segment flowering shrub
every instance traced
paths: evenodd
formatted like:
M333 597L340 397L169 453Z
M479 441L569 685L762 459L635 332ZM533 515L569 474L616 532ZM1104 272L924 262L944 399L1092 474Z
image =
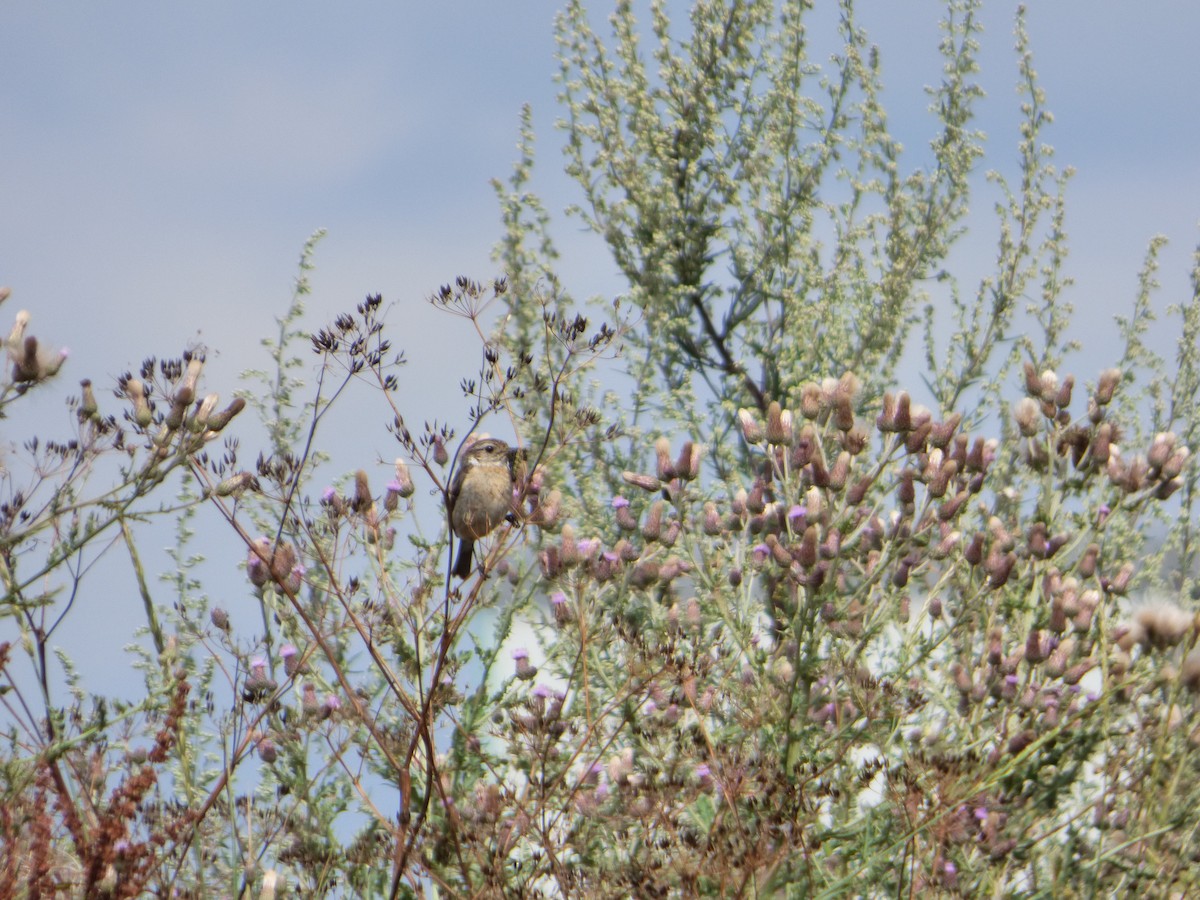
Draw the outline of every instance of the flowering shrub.
M660 87L641 77L632 12L621 4L614 19L620 79L579 3L570 3L562 23L569 171L584 182L586 223L604 237L630 285L630 297L586 317L560 286L526 148L503 202L505 279L483 285L461 277L429 300L479 330L480 368L461 383L470 430L514 434L513 515L481 543L469 578L451 578L445 495L468 437L445 421L411 425L404 403L408 374L374 295L311 336L300 327L314 242L258 389L226 406L203 390L204 353L148 363L115 383L116 411L84 380L66 440L27 442L28 480L6 471L0 506L0 577L15 638L0 645L5 730L0 895L163 896L880 896L920 890L964 894L1195 892L1196 694L1200 691L1195 520L1200 291L1180 307L1180 351L1169 374L1140 339L1155 259L1152 247L1121 360L1075 378L1059 365L1068 308L1060 298L1062 184L1036 137L1047 116L1018 30L1026 109L1020 191L1004 192L997 274L980 285L976 304L949 303L958 339L943 353L927 328L926 405L894 386L893 372L924 294L966 214L974 42L970 3L949 5L936 175L900 177L875 97L878 69L851 17L829 86L830 119L811 96L809 149L789 156L779 145L800 25L787 10L771 33L773 4L696 4L691 43L665 54ZM134 649L146 691L133 705L87 695L51 643L98 557L121 543L144 601L146 642ZM394 462L328 460L318 449L329 410L353 401L390 426ZM62 354L44 354L18 314L0 410L14 420L40 383L61 375ZM131 527L163 517L177 523L168 603L149 587ZM209 601L191 545L204 528L238 536L242 571ZM795 224L820 211L839 225L838 253L824 256ZM228 435L257 415L267 440L251 466ZM858 200L817 202L824 178L855 180ZM798 158L807 166L807 192L779 195ZM738 130L716 128L753 83ZM310 350L321 363L311 388L294 374ZM831 167L833 137L860 169ZM1021 316L1015 300L1034 288L1042 299ZM734 180L715 160L736 160L747 177ZM651 27L661 39L671 24L657 11Z

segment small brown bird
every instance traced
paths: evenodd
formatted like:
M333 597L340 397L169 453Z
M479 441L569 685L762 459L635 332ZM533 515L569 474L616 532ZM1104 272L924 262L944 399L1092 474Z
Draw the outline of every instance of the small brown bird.
M483 438L473 443L464 451L449 489L448 502L452 531L461 539L453 570L453 575L465 579L471 574L474 542L486 536L513 512L514 461L518 453L503 441L492 438Z

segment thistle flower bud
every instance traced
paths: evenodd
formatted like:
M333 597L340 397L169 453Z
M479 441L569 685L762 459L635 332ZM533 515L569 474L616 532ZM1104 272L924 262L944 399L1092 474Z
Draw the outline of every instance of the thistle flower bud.
M804 569L812 569L817 563L819 556L819 528L815 525L810 525L805 530L798 548L794 548L795 558Z
M1048 403L1053 403L1059 388L1059 380L1056 372L1048 369L1043 372L1040 377L1036 396Z
M649 587L658 581L660 569L659 564L652 560L643 560L634 566L629 576L630 582L634 587L641 588Z
M652 476L628 471L624 471L621 476L626 483L650 492L658 492L662 487L662 482L657 478Z
M768 548L776 564L783 569L790 569L793 561L792 557L786 548L779 541L775 534L768 534L764 541Z
M767 412L766 439L769 444L780 446L791 445L793 439L792 420L792 413L788 410L783 410L777 401L771 401Z
M1067 669L1063 674L1063 680L1066 685L1075 685L1095 666L1096 662L1094 659L1088 658Z
M704 504L703 511L703 532L709 536L719 536L722 532L722 522L716 506L711 500Z
M926 416L914 424L906 436L905 443L906 452L910 454L916 454L921 452L925 449L928 438L931 433L933 425L930 419Z
M951 664L951 673L954 684L961 694L965 695L970 694L974 686L970 674L961 663L956 661Z
M1017 559L1015 554L1009 553L989 555L988 563L985 567L989 576L989 586L995 589L1002 587L1007 583Z
M756 445L762 442L764 436L762 427L755 418L752 412L745 408L740 408L737 414L740 427L745 441L751 445Z
M1122 595L1127 591L1135 570L1133 562L1127 562L1122 565L1117 574L1109 583L1107 587L1110 593Z
M204 353L190 352L183 355L188 364L175 396L187 398L182 401L187 405L195 395L198 382L205 360Z
M814 383L809 382L802 386L800 396L800 411L802 416L807 419L814 420L819 416L822 406L822 388Z
M1098 403L1103 406L1111 402L1117 387L1121 381L1123 373L1118 368L1111 368L1103 371L1100 375L1095 396Z
M666 482L672 480L676 475L675 468L670 456L670 440L665 437L659 437L655 442L655 446L657 469L657 475L660 481Z
M559 550L557 546L549 545L542 550L539 554L539 564L543 577L547 579L554 579L559 575L562 569L559 558Z
M1013 406L1013 417L1022 436L1032 437L1037 434L1040 419L1039 415L1040 409L1038 403L1030 397L1024 397Z
M250 702L261 700L273 693L277 688L277 684L267 673L265 660L261 658L255 658L251 663L251 668L245 679L243 695Z
M829 473L820 455L814 455L808 466L811 482L815 487L822 488L827 488L830 483Z
M578 564L580 560L580 555L573 526L569 524L564 524L561 530L561 538L559 556L561 563L566 569Z
M1002 646L1003 633L1000 629L994 628L989 633L988 638L986 659L989 665L994 666L999 666L1003 659L1003 644Z
M256 743L256 748L259 758L265 763L270 764L275 762L277 758L277 748L273 741L268 737L262 737Z
M248 488L252 487L256 481L255 477L249 472L243 471L222 480L214 489L213 493L220 498L234 495L239 495Z
M664 547L673 547L682 529L681 523L676 519L671 519L667 524L666 528L660 535L658 540Z
M513 649L512 656L515 662L515 676L519 679L525 681L531 680L537 675L538 669L529 661L529 651L524 648Z
M1164 501L1168 499L1183 486L1183 480L1178 478L1167 481L1163 481L1156 485L1153 492L1154 497L1160 501Z
M387 486L390 493L394 489L400 498L407 499L415 493L415 486L412 480L407 463L403 459L398 457L394 462L395 480Z
M805 496L805 504L807 519L811 524L822 521L823 503L822 492L817 487L810 487Z
M153 415L146 398L144 386L141 380L130 378L125 385L125 393L133 405L133 417L136 424L144 428L151 424Z
M98 406L91 382L88 378L81 381L81 399L77 411L78 421L82 423L94 419L98 419Z
M553 489L544 497L539 497L538 505L528 518L529 522L547 531L552 531L556 529L561 512L562 495L559 490Z
M648 541L655 541L659 539L661 533L663 517L665 509L665 504L661 499L652 504L647 514L646 520L642 527L642 535Z
M353 510L360 514L365 514L370 510L374 503L369 484L368 474L360 469L355 472L355 492L352 504Z
M1075 378L1071 375L1067 375L1064 379L1062 384L1057 391L1054 398L1054 403L1059 409L1061 415L1070 406ZM1064 421L1070 421L1068 416Z
M970 566L974 566L979 564L983 558L983 552L984 536L981 532L977 532L972 536L972 540L964 550L964 557Z
M1160 471L1173 451L1177 436L1172 432L1159 432L1155 436L1147 453L1147 461L1151 469L1156 472Z
M929 436L930 446L945 450L949 445L962 419L962 414L954 413L943 422L933 423Z
M1190 454L1189 449L1185 446L1177 446L1163 465L1160 474L1163 479L1168 480L1174 480L1181 474Z
M1180 668L1179 679L1184 688L1193 693L1200 693L1200 645L1192 649L1185 657Z
M442 435L435 435L432 439L432 443L433 459L436 465L443 468L449 461L449 454Z
M280 655L283 663L285 674L289 677L294 677L304 671L299 651L293 644L285 644L280 651Z
M208 415L206 425L207 431L211 433L218 433L224 429L232 419L244 409L246 402L243 398L239 397L233 400L224 410Z
M855 481L848 490L846 496L847 503L851 506L857 506L863 502L873 482L871 475L864 475Z
M636 530L638 525L636 517L633 515L628 499L622 496L617 496L611 501L611 505L614 511L617 524L622 531L632 531Z
M876 420L876 427L880 432L891 433L899 430L896 426L896 399L894 395L889 392L885 392L882 401L882 409Z
M566 594L558 590L550 596L551 607L556 624L561 627L568 623L572 619L572 614Z
M1043 639L1042 633L1038 629L1033 629L1028 634L1025 647L1025 658L1029 663L1034 664L1040 662L1046 658L1046 650L1047 646Z
M913 426L913 411L909 394L905 391L900 391L897 395L894 422L895 430L903 433L909 431Z
M230 628L229 618L227 613L222 607L213 607L210 611L210 620L212 625L222 631L228 632Z
M318 716L322 708L322 704L316 693L316 687L311 683L305 683L302 688L301 710L304 717L311 718Z
M1026 393L1031 396L1036 397L1040 396L1041 390L1041 380L1034 365L1031 362L1027 361L1023 363L1023 371L1024 385Z
M282 586L287 593L292 594L299 592L303 584L303 577L306 572L306 568L300 564L295 564L289 571L287 577L282 580Z
M932 548L931 555L936 559L944 559L948 557L951 552L961 541L961 532L951 530L943 536L939 542Z
M14 363L12 373L12 381L19 383L32 382L38 380L38 367L37 363L38 351L38 343L36 338L32 336L25 337L19 349L13 356Z
M257 588L263 587L270 578L269 562L272 557L272 548L270 539L264 536L256 540L256 546L249 548L246 565L248 578L253 586Z
M756 479L746 497L745 504L747 511L754 515L758 515L764 512L766 508L765 491L765 485L761 477Z
M821 446L815 429L810 423L805 423L802 427L794 442L789 458L790 467L795 471L801 470L816 458L821 457Z
M703 448L689 440L684 442L677 460L674 465L675 472L678 477L686 481L692 481L699 477L702 452Z

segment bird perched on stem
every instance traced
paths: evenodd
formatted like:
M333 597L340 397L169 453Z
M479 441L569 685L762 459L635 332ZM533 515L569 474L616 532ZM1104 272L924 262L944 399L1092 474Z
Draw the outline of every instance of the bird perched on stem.
M470 575L475 541L484 538L513 512L514 463L519 452L503 441L492 438L483 438L474 442L464 450L449 490L448 505L452 530L461 539L453 570L453 575L465 579Z

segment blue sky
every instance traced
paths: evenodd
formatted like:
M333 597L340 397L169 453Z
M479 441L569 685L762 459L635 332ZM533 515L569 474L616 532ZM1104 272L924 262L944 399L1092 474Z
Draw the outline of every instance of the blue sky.
M5 77L0 94L0 281L16 291L11 306L31 309L36 333L72 349L71 377L90 375L100 383L152 353L167 355L198 338L219 353L226 373L254 364L257 342L286 303L299 247L315 228L330 229L319 253L312 307L314 326L375 290L400 303L422 338L408 348L415 365L436 364L458 345L453 326L424 310L423 297L459 273L483 279L497 273L488 256L499 232L490 178L507 176L513 158L519 107L532 102L539 127L540 188L553 211L577 198L558 169L552 23L558 0L424 4L239 3L167 4L144 1L115 4L5 4L0 12ZM1185 2L1142 3L1062 1L1035 5L1029 21L1037 65L1058 121L1048 134L1060 162L1079 168L1068 194L1075 304L1125 310L1145 243L1156 231L1170 236L1162 300L1179 298L1200 215L1199 67L1192 56L1200 30L1200 8ZM935 48L938 2L861 2L859 14L882 49L892 122L909 147L921 145L931 132L921 87L939 77ZM1010 2L986 6L982 77L989 94L979 122L991 137L990 167L1012 163L1016 107ZM579 295L618 292L601 247L572 221L560 228L569 286Z
M554 212L578 198L558 170L552 22L559 0L458 0L446 3L207 2L13 3L0 5L0 281L15 291L0 320L25 307L33 313L32 333L72 351L63 390L89 376L102 386L149 355L170 356L196 340L212 348L208 376L227 395L241 370L266 364L258 343L287 304L300 247L317 227L330 231L318 252L309 320L314 329L374 291L397 303L395 341L408 355L421 390L412 394L414 420L440 414L478 358L462 323L435 315L423 298L459 273L482 279L499 274L489 256L500 230L491 177L507 178L514 157L520 106L534 104L541 169L536 187ZM1112 314L1128 312L1144 247L1156 232L1169 237L1158 304L1185 299L1200 210L1200 65L1195 60L1200 4L1056 0L1033 5L1028 18L1036 64L1057 122L1046 134L1061 164L1079 169L1068 193L1071 293L1090 352L1080 378L1092 378L1113 342ZM933 133L921 87L939 78L936 1L869 0L858 4L861 18L881 47L891 120L905 143L919 147ZM990 136L989 167L1012 167L1017 119L1012 24L1016 3L986 5L981 78L988 93L979 124ZM601 246L573 221L559 221L567 285L579 296L620 292ZM364 437L373 454L393 456L380 420L377 435ZM986 231L979 250L986 256L995 242ZM20 442L27 434L5 431L3 441Z

